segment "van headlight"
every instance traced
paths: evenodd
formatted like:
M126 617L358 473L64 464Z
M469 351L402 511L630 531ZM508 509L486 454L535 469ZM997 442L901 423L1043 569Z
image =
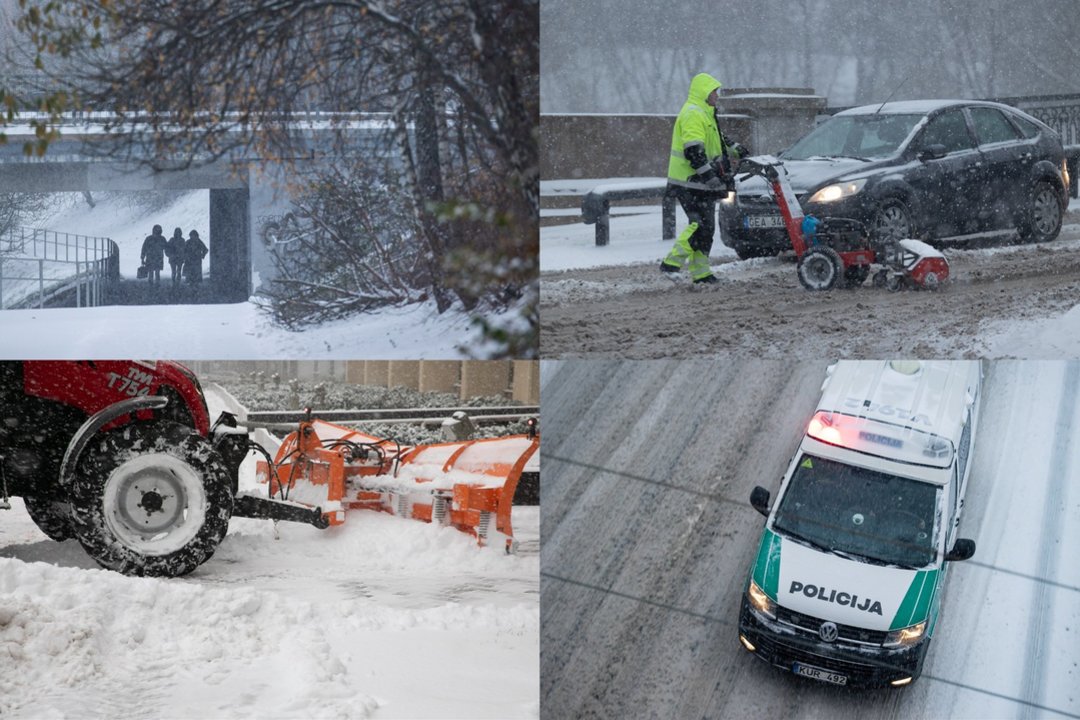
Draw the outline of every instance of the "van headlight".
M927 622L923 622L891 632L887 635L883 645L886 647L907 647L918 643L923 637L925 633Z
M833 184L821 188L810 197L808 203L825 203L834 202L841 199L852 196L862 190L868 180L864 178L857 180Z
M761 614L766 616L771 619L775 619L776 615L775 611L776 607L775 603L751 578L747 592L747 598L753 608Z

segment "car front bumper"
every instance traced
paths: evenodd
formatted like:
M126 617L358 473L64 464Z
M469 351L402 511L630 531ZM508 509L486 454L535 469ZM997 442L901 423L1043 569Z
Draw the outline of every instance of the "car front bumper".
M762 617L752 610L744 596L740 613L739 632L747 649L747 642L753 647L752 654L774 666L793 673L797 663L846 676L848 687L901 687L919 677L930 640L926 639L908 648L887 649L876 646L861 646L840 641L829 643Z
M751 248L774 252L791 249L792 245L785 228L749 228L747 224L750 216L767 215L780 216L779 208L771 197L753 196L742 199L736 194L731 202L719 202L719 221L722 240L726 246L733 248ZM878 205L864 192L850 197L828 203L800 203L804 215L813 215L819 219L828 217L855 219L870 228Z

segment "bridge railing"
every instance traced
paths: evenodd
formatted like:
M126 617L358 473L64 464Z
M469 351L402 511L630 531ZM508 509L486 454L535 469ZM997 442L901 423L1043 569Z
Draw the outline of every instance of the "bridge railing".
M109 287L119 279L119 252L116 243L108 238L65 233L33 228L17 227L0 236L0 309L11 308L42 307L63 295L70 295L74 307L95 306L103 303Z

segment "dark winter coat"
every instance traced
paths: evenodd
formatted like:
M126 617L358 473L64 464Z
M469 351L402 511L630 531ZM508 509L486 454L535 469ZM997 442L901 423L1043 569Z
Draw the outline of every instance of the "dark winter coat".
M182 235L177 237L175 235L167 240L165 250L165 254L169 260L170 265L179 266L183 264L184 260L184 253L185 241Z
M202 277L202 261L208 252L208 248L197 235L193 237L189 237L184 246L183 260L184 262L183 273L185 277L192 281L201 281Z
M142 263L150 270L159 270L163 269L164 263L164 256L166 248L166 239L163 235L153 234L146 237L142 246L141 255Z

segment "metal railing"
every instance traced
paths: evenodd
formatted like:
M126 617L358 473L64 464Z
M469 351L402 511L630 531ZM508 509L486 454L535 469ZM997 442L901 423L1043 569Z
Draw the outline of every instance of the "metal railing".
M0 309L34 307L40 308L66 294L72 295L74 307L95 306L103 303L109 287L119 280L119 249L110 238L87 236L40 229L17 227L0 236Z

